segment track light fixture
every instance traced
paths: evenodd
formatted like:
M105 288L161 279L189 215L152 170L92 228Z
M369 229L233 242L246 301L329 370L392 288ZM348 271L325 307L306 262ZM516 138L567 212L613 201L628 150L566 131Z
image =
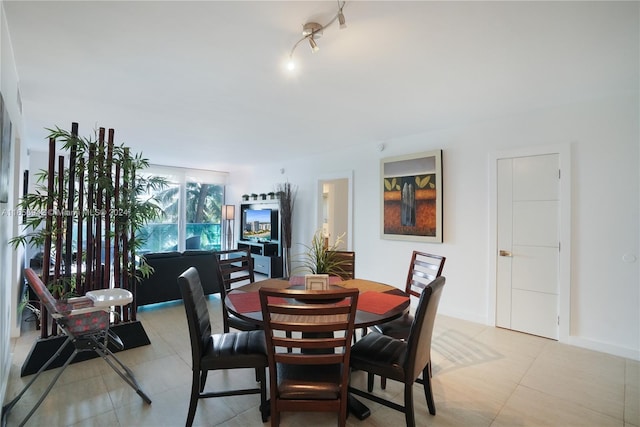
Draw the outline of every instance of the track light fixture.
M337 0L338 6L338 12L329 22L323 25L316 22L308 22L303 25L302 38L295 43L290 52L287 67L290 71L295 68L295 64L293 61L293 56L294 52L300 43L307 39L313 53L320 51L316 40L322 36L324 29L328 27L338 20L340 29L346 28L346 22L343 11L346 1Z
M319 48L317 44L314 39L314 37L310 37L308 38L312 51L312 52L316 53L315 52L319 51Z

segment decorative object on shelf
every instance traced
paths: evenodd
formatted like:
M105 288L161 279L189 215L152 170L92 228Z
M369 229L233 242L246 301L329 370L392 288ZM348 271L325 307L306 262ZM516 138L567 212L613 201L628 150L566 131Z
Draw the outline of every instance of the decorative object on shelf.
M259 196L261 200L266 200L267 196L266 193L260 193L260 195Z
M252 200L257 200L258 196L258 194L254 193L252 193L251 196Z
M276 193L274 192L271 192L267 193L267 194L271 200L275 199L276 195Z
M293 60L293 56L294 52L299 45L301 43L306 40L309 44L312 52L315 53L319 51L319 47L316 40L322 36L324 30L333 24L337 20L339 23L339 29L346 29L346 20L343 11L346 1L337 0L338 10L335 16L330 21L323 25L316 22L308 22L303 24L302 37L293 46L290 52L287 67L290 71L295 69L295 63Z
M249 195L247 194L243 194L242 196L242 200L244 201L248 201L249 199Z
M442 149L433 151L382 159L380 165L382 199L381 226L381 237L387 239L420 241L442 243Z
M229 250L233 249L233 232L232 223L235 219L235 205L222 205L222 219L224 223L225 236L225 246L224 250Z
M292 232L292 226L293 212L297 188L293 186L288 182L277 184L276 188L279 200L282 236L281 234L282 252L284 260L283 265L283 277L289 277L291 273L291 258Z
M164 178L141 176L140 171L148 166L148 161L139 154L131 154L129 148L114 143L114 129L101 128L93 138L78 137L78 124L73 122L71 131L50 128L48 169L39 174L35 192L26 194L17 206L25 212L44 212L44 215L29 215L25 224L25 234L10 239L11 245L32 245L43 248L43 266L54 266L42 269L42 280L56 298L64 299L74 295L83 295L88 291L100 289L121 288L135 293L136 275L149 276L152 272L141 257L136 257L136 249L140 243L140 236L136 234L140 227L158 216L160 209L153 199L137 197L151 189L160 190L167 184ZM43 306L40 318L41 339L58 334L57 326ZM136 321L135 303L118 309L115 323ZM57 156L56 141L61 141L67 156Z

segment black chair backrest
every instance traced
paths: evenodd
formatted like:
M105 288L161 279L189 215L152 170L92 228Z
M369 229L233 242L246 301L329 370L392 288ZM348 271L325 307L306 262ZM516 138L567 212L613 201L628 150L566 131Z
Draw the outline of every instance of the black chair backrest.
M445 276L439 276L428 285L422 292L410 331L408 339L407 357L405 366L407 375L413 375L413 380L419 377L423 369L430 361L431 342L436 315L445 280Z
M178 284L182 295L185 308L191 342L193 369L198 370L200 365L200 360L209 341L211 336L211 326L207 303L196 267L190 267L178 277Z
M405 292L414 296L419 297L425 287L435 279L441 276L446 259L444 256L436 255L417 251L413 251L408 274L405 288Z

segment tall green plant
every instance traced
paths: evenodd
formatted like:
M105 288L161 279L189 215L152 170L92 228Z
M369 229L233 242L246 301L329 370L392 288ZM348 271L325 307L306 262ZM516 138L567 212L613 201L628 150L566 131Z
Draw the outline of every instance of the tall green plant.
M311 274L326 274L338 276L344 273L344 266L346 262L343 258L339 257L336 253L342 241L344 234L337 238L333 245L326 247L322 230L318 230L313 236L310 245L302 245L305 249L302 255L301 265L302 269Z
M24 233L9 240L10 244L14 247L30 245L43 248L47 235L51 235L51 246L55 247L57 236L64 235L66 221L60 222L62 230L58 229L57 221L52 221L50 230L44 227L48 215L72 215L74 229L78 225L78 213L85 215L110 215L113 219L110 230L105 230L104 238L112 239L115 234L116 224L125 231L126 241L132 255L128 265L123 267L127 270L134 261L135 252L143 243L142 235L134 232L148 222L156 218L161 212L160 206L155 198L149 195L161 190L168 184L163 177L145 177L139 173L150 165L148 160L139 153L133 154L122 144L113 146L112 158L106 159L103 152L91 157L90 152L95 152L100 143L96 134L88 138L75 135L57 127L49 130L48 138L61 142L63 150L67 152L74 150L76 154L75 177L83 176L83 181L76 179L74 186L77 190L82 186L83 194L88 194L88 188L90 184L107 199L115 200L115 185L113 177L115 166L117 164L127 177L127 186L120 187L120 194L112 212L90 212L95 207L89 206L86 197L80 204L79 191L74 192L73 208L72 212L62 212L56 207L53 212L47 212L47 204L49 200L57 200L60 195L58 188L62 188L62 200L67 200L70 174L68 165L63 172L63 185L59 186L59 174L54 175L55 183L53 193L49 192L46 184L48 180L48 171L42 170L36 174L35 192L24 195L16 207L25 213ZM58 283L48 283L49 287L63 295L73 290L75 283L61 282L68 279L61 278ZM138 272L147 277L152 272L142 258ZM75 251L84 242L75 242Z

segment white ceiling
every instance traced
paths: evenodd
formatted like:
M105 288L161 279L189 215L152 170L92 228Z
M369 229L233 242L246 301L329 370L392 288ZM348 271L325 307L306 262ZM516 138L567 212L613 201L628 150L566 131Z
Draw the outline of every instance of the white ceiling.
M244 165L302 157L324 150L337 150L348 144L377 144L404 136L596 97L638 92L638 2L498 2L350 1L344 8L348 28L340 30L336 24L326 29L315 55L302 43L294 53L299 67L292 76L284 67L290 49L300 37L302 24L313 19L324 24L337 13L336 1L196 1L107 1L5 1L4 6L15 57L26 126L24 138L30 146L44 148L47 127L69 128L72 121L79 122L82 136L99 126L116 128L116 138L156 163L229 171Z

